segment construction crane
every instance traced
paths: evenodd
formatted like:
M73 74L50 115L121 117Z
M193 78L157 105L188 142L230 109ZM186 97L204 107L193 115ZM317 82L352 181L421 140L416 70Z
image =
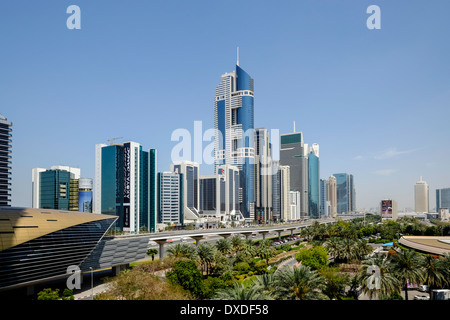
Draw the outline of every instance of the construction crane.
M118 137L114 138L108 139L106 140L109 141L110 145L113 145L113 141L116 140L123 139L123 137Z

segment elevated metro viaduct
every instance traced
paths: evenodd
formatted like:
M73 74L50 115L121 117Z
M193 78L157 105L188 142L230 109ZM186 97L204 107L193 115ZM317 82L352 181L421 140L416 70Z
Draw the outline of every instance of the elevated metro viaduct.
M207 235L217 235L227 238L234 234L241 234L247 237L253 234L262 234L263 238L270 232L277 232L280 238L282 232L291 232L311 225L312 221L274 226L226 229L187 230L111 237L105 235L107 231L116 221L117 217L107 215L56 210L9 207L0 207L0 291L22 287L29 287L31 292L34 285L48 281L65 278L73 275L73 271L69 271L69 267L77 267L82 272L111 268L117 274L131 263L146 258L150 240L159 244L159 257L164 257L165 245L169 239L187 237L195 239L197 244ZM327 220L314 220L321 224L335 223L333 219Z

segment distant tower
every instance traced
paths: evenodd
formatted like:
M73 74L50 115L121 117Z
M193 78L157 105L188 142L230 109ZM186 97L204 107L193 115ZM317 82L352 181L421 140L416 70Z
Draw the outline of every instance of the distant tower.
M0 151L0 206L10 206L11 186L11 140L12 122L8 121L4 116L0 114L0 142L1 146Z
M424 180L423 182L422 177L420 177L420 180L416 182L414 190L415 192L415 212L429 212L429 189L428 185Z

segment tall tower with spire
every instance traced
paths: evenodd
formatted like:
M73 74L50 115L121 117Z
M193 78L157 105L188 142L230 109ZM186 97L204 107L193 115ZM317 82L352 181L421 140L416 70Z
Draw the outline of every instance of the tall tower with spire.
M239 65L239 47L237 50L236 70L222 75L220 84L216 88L216 93L214 101L214 123L216 132L215 139L215 172L220 165L226 164L237 166L240 172L240 182L239 195L241 202L240 209L245 218L254 219L255 194L254 185L254 161L255 157L254 138L254 89L253 80L248 73L243 70Z

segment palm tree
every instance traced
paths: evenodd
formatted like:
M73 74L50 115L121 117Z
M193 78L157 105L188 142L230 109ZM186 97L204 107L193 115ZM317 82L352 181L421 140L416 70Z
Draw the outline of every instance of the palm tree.
M443 268L445 272L445 276L446 280L445 287L450 287L450 253L446 253L440 258L442 259L442 263L444 266Z
M369 259L363 261L363 265L357 279L364 293L368 295L371 300L374 296L383 295L389 295L394 292L400 292L401 288L401 284L399 280L390 270L390 264L389 260L382 256L376 256L376 257ZM376 275L379 276L379 288L374 288L369 285L369 279L372 275L371 270L375 270L375 266L377 269Z
M267 264L269 264L269 259L275 254L276 250L276 249L271 246L271 241L266 239L262 241L261 241L258 247L257 246L256 255L258 256L262 259L265 259Z
M356 242L354 246L355 256L360 260L364 259L364 257L372 253L373 252L373 248L364 240L356 240Z
M423 274L421 270L418 266L421 265L421 257L416 251L410 250L401 250L400 253L394 254L391 258L391 269L393 273L399 280L404 288L405 292L405 300L408 300L408 296L407 292L408 288L408 283L419 283L423 282Z
M354 258L355 258L355 252L354 247L355 241L352 239L347 237L340 240L340 247L338 253L339 253L337 259L342 260L348 262Z
M444 287L447 281L446 276L446 272L448 272L448 266L445 262L444 258L435 258L430 255L426 255L421 262L421 266L423 269L424 283L428 285L431 298L433 300L431 293L434 288L440 288Z
M224 289L218 290L214 298L216 300L265 300L270 299L270 297L261 292L258 286L252 285L247 286L242 283L234 282L233 286Z
M265 273L265 274L257 276L256 277L253 281L253 285L260 289L266 296L272 296L274 293L274 289L276 284L275 280L276 280L274 273Z
M238 236L234 236L231 240L231 244L233 252L235 253L243 249L244 245L244 241Z
M277 271L275 275L276 279L275 291L277 296L281 299L285 298L289 300L313 300L328 299L321 291L324 287L324 283L325 279L315 270L312 271L309 267L305 266L291 268L287 267Z
M147 255L148 255L152 257L152 261L154 261L154 257L158 252L158 250L154 248L151 248L147 250Z
M232 246L231 241L225 238L222 238L217 241L215 245L218 251L225 255L229 254L232 250Z
M325 241L325 246L328 251L328 252L333 258L335 260L339 254L340 250L340 239L337 237L331 237L326 243Z
M177 243L177 244L170 246L167 250L168 255L171 256L179 258L184 257L189 259L193 259L196 255L196 251L194 247L188 244L184 243Z
M208 275L215 257L215 251L216 249L211 243L207 242L203 242L197 246L197 254L200 261L202 265L203 270L205 270Z

